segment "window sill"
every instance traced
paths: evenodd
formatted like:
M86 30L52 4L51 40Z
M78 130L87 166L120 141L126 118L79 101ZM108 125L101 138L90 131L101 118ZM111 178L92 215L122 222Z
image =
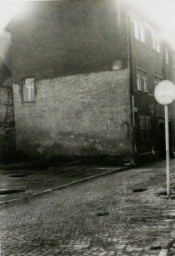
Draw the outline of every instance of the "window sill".
M148 94L148 92L137 90L139 89L134 89L134 92L141 94Z
M145 95L152 97L154 97L154 94L153 93L145 92L134 89L134 93Z
M153 52L158 53L156 54L161 54L163 52L159 51L155 50L157 49L151 48Z
M140 43L145 45L146 47L146 42L144 40L144 42L139 39L135 37L134 37L136 41Z
M37 101L34 100L32 101L22 101L22 103L35 103Z

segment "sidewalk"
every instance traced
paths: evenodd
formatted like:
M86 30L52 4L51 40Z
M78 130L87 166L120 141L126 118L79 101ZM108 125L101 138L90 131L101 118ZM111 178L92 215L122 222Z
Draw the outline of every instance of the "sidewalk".
M38 161L38 167L37 162L33 163L24 163L4 165L0 164L0 204L2 204L18 200L25 198L29 198L33 196L39 195L43 193L47 193L53 190L60 189L64 187L95 178L112 173L124 171L133 167L129 165L117 166L111 166L103 164L102 165L96 164L90 164L84 163L76 160L74 161L70 161L66 163L58 163L57 167L55 163L52 166L51 162L45 169L42 163ZM165 166L165 161L160 161L159 162L149 163L142 166L145 168L161 168ZM171 168L175 167L175 158L171 162Z
M32 164L30 163L17 164L0 166L0 204L15 201L20 199L34 196L54 190L62 188L76 183L81 182L97 177L111 173L116 172L127 170L129 166L116 166L111 167L107 166L101 166L93 164L89 165L77 162L71 162L67 164L62 164L61 163L59 167L53 166L42 168L39 166L38 170L36 167L32 168Z

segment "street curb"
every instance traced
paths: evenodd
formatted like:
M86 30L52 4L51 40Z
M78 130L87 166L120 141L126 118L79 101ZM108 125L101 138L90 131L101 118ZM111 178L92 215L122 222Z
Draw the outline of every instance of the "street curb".
M3 205L18 202L16 201L21 201L29 199L33 197L39 196L43 194L44 194L57 190L63 189L70 186L76 185L76 184L85 182L90 180L93 179L100 177L105 176L109 174L116 173L123 171L126 171L130 169L132 167L119 167L114 170L110 171L95 175L75 181L53 188L44 190L44 191L32 194L33 195L26 196L19 198L14 199L5 201L4 202L0 202L0 205Z

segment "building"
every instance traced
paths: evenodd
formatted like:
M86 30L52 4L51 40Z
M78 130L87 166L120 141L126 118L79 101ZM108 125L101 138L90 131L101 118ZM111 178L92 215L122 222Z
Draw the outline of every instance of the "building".
M0 159L11 156L15 151L15 129L14 118L13 97L12 89L11 72L11 63L10 42L10 34L4 31L1 35L0 38L0 47L1 51L0 56L0 110L1 108L0 115Z
M13 84L13 91L16 137L16 148L19 153L28 155L50 157L58 155L65 155L69 156L76 155L98 155L121 156L126 159L131 157L158 153L161 143L161 134L163 130L163 108L156 103L153 94L155 86L162 78L172 80L173 67L171 49L160 40L160 35L156 27L152 25L137 13L131 12L117 0L100 0L64 1L32 2L28 3L28 12L12 21L6 28L11 34L11 54L12 58L11 73Z
M164 107L156 103L154 96L154 90L156 85L162 80L167 80L174 81L174 66L173 59L174 53L168 44L161 39L161 34L158 28L149 23L141 16L138 13L134 14L130 14L130 43L131 65L132 100L134 136L135 144L135 151L138 156L148 155L151 151L154 155L157 151L163 158L165 154L165 145L164 112ZM171 115L170 125L170 129L172 129L172 121L173 116ZM170 132L170 141L173 141L172 132ZM171 152L173 149L171 143Z

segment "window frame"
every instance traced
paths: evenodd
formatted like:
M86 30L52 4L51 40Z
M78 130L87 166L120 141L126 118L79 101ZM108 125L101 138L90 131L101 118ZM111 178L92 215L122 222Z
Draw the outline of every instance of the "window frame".
M161 50L160 43L160 38L157 34L156 39L156 43L157 49L156 49L159 54L160 52L160 48Z
M161 81L162 81L162 78L158 75L154 74L153 80L154 86L155 88L157 84ZM157 82L155 82L155 79L157 79Z
M143 88L143 92L148 92L147 79L147 72L146 71L142 71L142 78Z
M159 53L161 52L161 47L160 36L158 35L154 32L152 32L152 46L153 50L154 50Z
M148 80L147 71L142 69L138 67L136 67L136 79L137 89L138 91L147 93L148 91Z
M154 33L152 31L152 47L155 51L156 49L156 37Z
M139 40L140 36L139 23L136 21L134 21L134 35L137 40Z
M23 77L22 80L22 88L23 98L23 102L26 103L34 102L36 101L36 97L35 93L36 95L35 91L36 93L35 84L35 80L34 76L30 76L28 77ZM32 86L30 85L32 84L28 85L26 84L26 80L28 79L33 79ZM30 97L25 96L27 95L27 91L25 90L28 90L28 92L30 96Z
M165 58L166 64L169 64L169 52L167 46L165 49Z
M137 69L136 71L136 75L137 79L136 78L137 82L137 90L142 91L142 76L141 71L142 73L141 69Z
M140 41L143 43L145 43L145 30L144 26L140 24Z
M141 42L144 43L145 43L145 29L143 25L138 22L139 21L134 20L134 35L135 39L136 39Z

